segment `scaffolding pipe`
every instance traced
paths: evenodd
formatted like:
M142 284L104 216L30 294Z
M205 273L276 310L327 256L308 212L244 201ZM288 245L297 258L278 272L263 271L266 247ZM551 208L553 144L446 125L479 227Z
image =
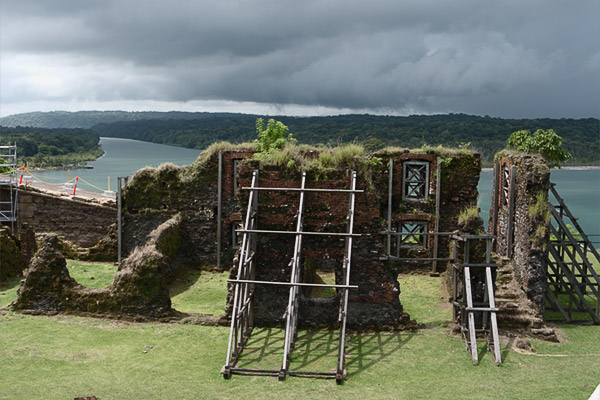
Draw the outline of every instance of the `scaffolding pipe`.
M297 218L295 243L292 261L292 269L290 275L290 289L287 310L287 316L284 346L284 352L282 366L279 377L280 381L284 379L289 366L289 359L294 343L296 331L297 315L297 303L298 286L300 273L300 254L302 246L303 212L304 212L305 192L301 190ZM305 189L306 177L306 172L302 171L301 189Z
M436 181L436 193L435 214L436 212L435 221L435 229L436 234L439 230L440 218L441 182L441 162L440 157L437 157L437 165L436 174L437 172ZM439 235L435 235L434 238L433 259L438 257L438 253ZM433 274L437 274L437 260L433 261L432 272Z
M124 177L117 177L117 204L118 208L117 213L118 238L118 263L120 267L122 258L122 184Z
M217 261L217 267L219 268L221 264L221 246L222 214L222 154L221 150L218 155L218 182L217 193L218 199L217 222Z
M345 358L345 345L346 327L349 293L347 288L344 292L340 338L338 357L338 367L336 377L336 383L341 384L344 376L344 372L343 370ZM354 225L355 203L355 193L351 193L349 201L348 226L348 233L349 235L346 240L346 253L344 261L345 275L345 284L349 286L350 282L351 259L353 242L352 235ZM356 190L356 173L354 170L352 173L351 190Z
M391 233L392 223L392 201L393 195L392 197L393 187L393 160L391 157L389 160L389 166L388 189L388 206L387 231ZM391 256L391 235L388 234L387 239L387 254Z

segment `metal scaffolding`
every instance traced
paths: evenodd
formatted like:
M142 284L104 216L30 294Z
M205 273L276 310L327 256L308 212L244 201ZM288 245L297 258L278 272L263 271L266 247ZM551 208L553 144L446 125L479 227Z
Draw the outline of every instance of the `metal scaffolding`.
M5 189L0 191L0 223L10 223L12 233L15 234L15 225L18 215L18 193L17 170L17 146L15 142L13 145L6 145L0 146L0 171L8 169L6 172L2 173L0 180L0 189Z
M251 187L241 188L250 191L244 226L239 232L243 234L239 257L237 278L227 281L235 286L229 339L226 360L221 372L226 380L236 373L251 373L265 375L277 375L280 380L284 380L287 375L296 375L335 378L339 385L347 376L344 368L346 327L349 290L358 288L350 283L352 246L353 237L361 236L353 233L354 225L355 195L364 191L356 189L356 171L351 173L350 190L330 189L316 189L306 188L306 172L302 173L300 188L275 188L259 187L258 171L254 170ZM290 357L297 337L300 287L326 287L344 290L340 303L339 319L340 329L337 372L290 371ZM253 299L256 285L289 286L289 295L286 310L284 314L285 324L285 333L283 359L280 369L253 369L236 367L238 360L253 329ZM343 284L336 285L301 283L301 274L302 238L307 235L345 237L345 248L343 260ZM349 193L348 221L346 233L309 232L303 230L305 199L306 192L321 193ZM294 250L289 264L290 272L290 282L261 281L255 279L257 234L278 234L295 236ZM258 195L260 191L275 191L300 192L300 199L296 219L296 228L292 231L259 230L257 221L258 207Z
M548 268L546 286L546 297L551 309L559 312L567 322L573 322L579 319L586 319L573 314L582 313L588 314L594 324L600 324L600 278L589 259L594 259L600 264L600 256L592 243L555 188L553 183L550 190L558 204L549 206L553 221L550 225L550 231L551 237L546 258Z
M457 255L457 242L464 242L464 258L462 263L454 262L452 270L452 291L451 302L453 306L453 317L460 325L467 349L471 356L474 364L479 364L476 338L478 333L486 335L488 350L492 352L494 360L497 364L501 363L500 347L496 312L498 312L495 302L492 268L499 268L498 264L491 263L492 243L495 237L491 235L463 235L454 237L454 254ZM485 240L486 250L485 263L471 263L471 255L472 241Z

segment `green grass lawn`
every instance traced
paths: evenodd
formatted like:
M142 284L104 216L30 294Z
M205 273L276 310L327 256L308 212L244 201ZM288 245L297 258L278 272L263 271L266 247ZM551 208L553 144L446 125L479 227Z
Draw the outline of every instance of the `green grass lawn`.
M536 353L524 354L502 347L503 365L497 367L481 342L481 364L473 366L461 337L449 334L447 323L452 315L441 287L442 279L425 276L401 276L401 300L406 311L417 321L425 323L426 328L413 332L349 333L346 365L350 379L339 387L334 381L291 377L282 383L271 377L234 376L225 381L219 372L225 360L229 328L181 324L145 324L68 316L47 317L23 315L4 310L0 312L0 399L71 399L78 396L97 396L102 399L269 399L273 398L300 399L400 399L587 399L600 382L600 326L560 325L566 342L560 344L531 340ZM296 370L329 370L335 368L338 332L325 330L300 331L290 366ZM172 288L173 301L180 310L204 302L203 309L222 313L224 293L212 296L210 287L223 287L227 275L191 270L187 282L183 276ZM241 366L279 369L282 357L283 337L280 329L256 328L240 361ZM203 301L193 300L199 296L205 296Z
M72 260L67 260L67 266L70 276L82 285L91 288L103 288L109 286L113 281L115 273L117 270L117 265L110 263L95 263Z
M173 308L181 312L209 314L216 316L220 316L225 314L225 307L227 291L227 280L229 276L229 272L214 273L203 271L199 269L187 268L179 272L177 276L170 286L170 293Z

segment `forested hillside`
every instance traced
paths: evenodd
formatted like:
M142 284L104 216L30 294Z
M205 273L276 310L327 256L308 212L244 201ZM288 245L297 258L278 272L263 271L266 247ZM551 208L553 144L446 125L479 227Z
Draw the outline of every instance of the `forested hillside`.
M59 129L25 128L21 127L13 128L2 127L0 131L0 146L17 142L17 153L19 166L29 161L30 166L39 167L46 167L76 165L80 165L100 157L103 153L99 146L99 135L91 130L81 129Z
M599 119L552 119L516 120L460 115L447 115L398 117L363 115L350 115L326 117L275 117L288 126L299 143L318 144L334 144L350 142L363 143L373 148L389 145L413 148L429 145L440 145L456 147L470 143L470 148L481 152L485 164L490 165L494 154L505 147L507 138L516 130L527 129L534 131L538 129L554 129L563 139L564 147L575 156L569 163L575 165L600 165ZM254 126L257 115L233 115L226 116L208 116L201 120L149 120L133 122L119 122L97 125L92 128L102 136L113 136L188 147L203 148L218 140L237 142L252 140L256 136Z
M58 111L51 112L32 112L12 115L0 118L0 125L10 127L23 126L41 128L90 128L95 125L101 123L109 123L121 121L137 121L149 119L199 119L211 116L228 115L227 113L183 112L172 111L170 112L137 112L115 111L80 111L76 112Z
M573 165L600 165L600 143L599 120L595 118L577 119L508 119L473 116L462 114L399 117L395 116L349 115L321 117L299 117L273 116L287 125L300 143L317 144L335 144L349 142L362 143L373 149L386 145L400 146L413 148L428 145L456 146L470 144L470 148L481 152L485 165L489 165L495 153L505 147L506 140L513 131L521 130L554 129L563 139L564 146L574 157L567 163ZM203 149L215 141L224 140L235 142L249 141L255 138L255 122L258 117L269 118L269 116L229 113L83 111L74 113L62 112L20 114L0 119L0 124L7 126L18 125L78 127L89 127L101 136L128 138L166 144Z

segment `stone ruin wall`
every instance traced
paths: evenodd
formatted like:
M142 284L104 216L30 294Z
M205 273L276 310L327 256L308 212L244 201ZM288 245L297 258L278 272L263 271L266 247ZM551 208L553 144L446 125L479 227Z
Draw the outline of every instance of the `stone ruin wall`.
M494 184L493 199L490 211L489 229L491 234L497 234L496 252L500 257L508 258L509 246L513 254L508 260L514 270L517 281L538 310L542 315L544 310L545 297L546 268L544 260L546 248L550 236L547 228L541 238L536 231L540 225L546 225L548 221L540 220L539 216L531 215L529 209L536 201L537 194L542 192L547 200L550 186L550 171L545 161L538 156L523 154L507 154L499 155L496 161L496 167L498 172L498 178ZM503 181L500 173L503 167L507 167L509 171L515 166L514 214L513 227L513 241L509 242L509 204L503 197L502 189ZM498 204L496 225L494 228L494 201Z
M31 188L24 189L22 185L18 191L19 211L19 221L21 225L25 224L37 234L46 233L55 233L78 246L86 248L92 247L109 234L111 226L117 222L117 210L115 205L104 205L82 199L52 195L41 192ZM2 187L0 190L10 190L6 187Z
M384 159L384 165L391 155L393 162L392 219L392 230L398 230L398 223L411 221L427 222L427 232L435 232L435 213L437 170L437 157L441 158L440 215L440 221L439 232L453 232L459 229L457 218L460 212L477 204L478 192L477 188L481 170L481 160L479 154L468 152L449 154L440 154L434 151L419 153L406 151L395 154L376 154ZM403 164L407 161L424 161L429 163L429 172L427 194L427 200L412 200L403 198ZM400 257L433 258L433 236L428 236L426 248L401 248L399 253L394 254ZM440 236L437 258L448 258L450 253L450 238ZM432 266L430 262L417 263L413 262L402 266L400 270L409 272L415 269L430 270ZM387 222L387 180L384 185L380 185L382 212ZM438 269L444 271L445 263L438 263ZM383 173L387 176L387 170Z
M77 283L69 274L64 256L59 249L59 242L56 235L45 235L42 241L40 250L34 256L18 290L18 298L11 306L13 310L36 314L70 313L97 316L125 317L140 320L170 319L178 315L172 308L168 288L164 275L165 271L178 262L181 245L181 218L177 216L163 223L149 234L147 242L134 250L130 256L124 259L119 267L112 284L105 288L87 288Z
M358 285L358 289L349 292L348 326L353 327L395 325L409 322L409 316L404 314L398 297L400 289L395 268L379 258L385 256L385 237L379 234L382 224L379 200L376 193L368 190L368 181L359 174L356 187L366 193L356 193L354 232L365 236L353 239L350 285ZM306 193L303 231L346 233L349 202L349 193ZM291 270L288 266L293 255L295 236L291 235L261 235L257 237L256 280L289 282ZM314 269L318 272L335 272L335 284L343 284L344 237L303 236L301 271L305 283L317 283L307 278L307 269ZM259 192L258 229L294 231L300 196L298 192L277 192ZM304 326L334 326L338 322L339 305L344 291L337 290L334 297L322 298L300 294L300 323ZM287 306L290 288L255 285L254 320L259 325L267 325L280 322ZM300 172L287 173L276 167L265 167L259 171L259 186L264 187L300 187ZM337 171L317 180L313 174L308 173L306 187L326 189L350 189L350 178L346 171ZM245 168L240 175L240 182L245 186L250 186L253 168ZM247 198L247 193L241 197L242 204Z
M349 327L396 326L408 323L410 317L404 313L399 300L400 286L397 277L400 270L409 271L419 267L412 263L403 265L386 260L386 236L380 233L387 228L388 174L387 161L392 158L394 163L392 219L394 228L399 221L428 222L428 231L434 231L435 214L436 154L404 152L376 155L383 159L381 166L371 168L368 176L358 175L357 186L366 192L356 196L355 232L365 235L353 241L351 284L359 286L357 290L351 290L348 319ZM446 168L442 171L440 231L455 231L458 227L457 218L460 211L476 203L481 160L475 154L465 153L446 158ZM324 193L317 194L307 193L304 231L345 232L348 209L348 194ZM258 236L257 280L290 281L290 271L286 267L291 260L294 240L293 236L273 235ZM269 230L295 230L294 217L298 207L299 193L259 192L259 228ZM303 238L303 274L307 268L335 272L336 284L342 284L343 239L326 239L307 236ZM280 321L285 310L289 291L286 287L276 288L257 285L254 317L257 324L271 324ZM342 290L332 298L317 298L301 295L300 324L314 326L335 324L338 317L338 307ZM404 161L424 161L429 163L428 195L425 201L412 201L402 198L402 167ZM300 187L300 171L290 171L277 167L264 167L259 170L259 185L263 187ZM348 189L350 180L348 171L341 169L319 178L307 173L308 188ZM433 240L428 239L425 249L400 249L400 257L432 257ZM253 165L247 163L239 176L240 184L250 187ZM448 257L448 242L440 241L439 257ZM240 198L240 208L246 208L247 192ZM431 262L421 264L431 269Z
M136 247L144 244L147 235L161 224L176 214L181 214L184 245L182 262L185 264L214 266L216 264L217 250L218 167L219 161L217 153L186 167L177 167L170 165L164 165L158 168L146 168L138 171L124 192L123 205L123 254L128 254ZM222 159L223 172L222 193L222 214L223 218L222 233L221 265L227 270L231 265L236 249L231 240L232 234L231 229L236 226L235 221L241 221L241 215L233 187L234 175L234 160L242 160L252 156L253 151L232 149L223 152Z
M359 289L351 292L350 325L365 327L372 326L396 326L407 322L409 318L403 311L398 297L400 290L397 275L400 268L414 268L379 259L385 256L386 236L379 233L386 228L388 181L387 160L394 158L393 221L410 219L431 222L435 219L435 184L437 155L434 151L419 153L400 151L376 154L383 160L379 166L374 164L358 178L358 187L368 191L357 196L356 232L366 235L354 240L352 284L357 284ZM216 255L218 153L214 153L186 168L169 165L139 170L124 191L123 257L133 256L136 250L147 246L152 235L160 226L175 218L178 241L177 253L159 259L161 280L167 278L180 264L215 265ZM239 162L252 157L252 150L230 149L222 152L223 179L221 264L224 269L233 266L237 245L233 231L240 224L246 205L240 187L249 185L250 164ZM480 163L479 156L466 152L444 155L441 200L441 231L456 230L458 213L476 202ZM348 194L330 194L311 200L308 195L306 229L318 231L331 230L344 232L348 206ZM312 267L336 272L336 283L341 283L340 269L343 250L343 240L327 240L306 237L304 257ZM408 160L429 161L428 199L418 202L402 200L402 163ZM333 297L324 299L306 296L302 301L300 318L304 325L331 325L337 321L339 293ZM260 249L272 259L263 266L264 279L288 280L285 271L293 244L279 238L265 238ZM262 228L289 226L296 211L298 196L278 193L268 200L260 223ZM298 187L300 180L299 171L292 172L268 167L261 171L261 185ZM277 307L288 294L283 292L281 297L269 294L264 302L257 302L257 321L267 324L279 321L283 312ZM309 187L347 188L349 180L345 167L317 179L311 177ZM423 250L413 253L421 257L431 257L431 240ZM85 299L88 312L94 312L94 306ZM158 305L164 314L166 302L161 300ZM76 290L86 299L93 294ZM433 224L429 224L428 231L433 230Z

